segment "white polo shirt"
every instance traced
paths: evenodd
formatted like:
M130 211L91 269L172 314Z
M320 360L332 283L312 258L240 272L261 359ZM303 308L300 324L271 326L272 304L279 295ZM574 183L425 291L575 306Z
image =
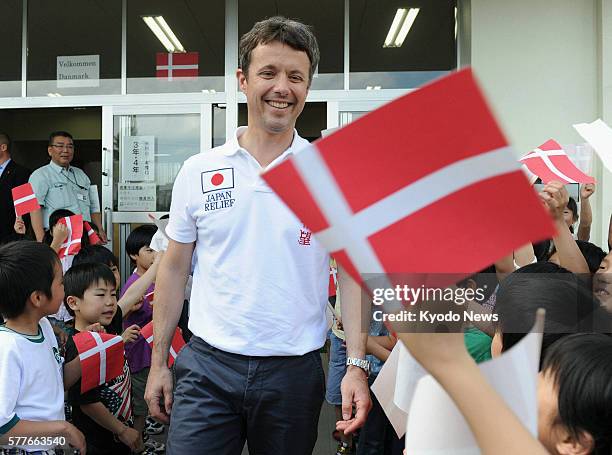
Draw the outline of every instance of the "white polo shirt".
M325 312L329 277L329 257L326 251L261 178L263 168L238 142L238 137L247 130L242 126L226 144L191 157L185 162L174 183L169 222L166 231L170 238L181 243L196 242L196 261L190 305L189 328L195 335L223 351L253 356L301 355L324 345L327 329ZM294 132L294 139L290 147L268 167L274 166L309 143Z

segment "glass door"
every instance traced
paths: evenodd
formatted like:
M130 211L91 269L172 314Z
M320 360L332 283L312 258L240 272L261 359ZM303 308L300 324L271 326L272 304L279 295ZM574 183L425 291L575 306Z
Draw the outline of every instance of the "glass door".
M121 262L122 282L130 273L130 262L125 252L125 240L135 225L151 222L149 215L159 218L169 212L173 183L184 161L190 157L213 146L213 111L219 107L211 104L147 106L103 106L103 136L102 193L104 224L111 248Z

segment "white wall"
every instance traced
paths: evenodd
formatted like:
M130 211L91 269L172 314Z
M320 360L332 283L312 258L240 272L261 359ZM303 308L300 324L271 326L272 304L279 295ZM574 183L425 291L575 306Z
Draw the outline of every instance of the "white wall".
M520 156L552 137L562 144L583 143L583 139L572 129L572 124L593 121L605 112L612 114L612 107L605 108L606 78L603 78L603 92L601 86L603 69L612 63L612 58L606 58L601 46L607 41L612 45L612 32L609 28L612 6L612 0L471 0L471 63L507 136ZM610 175L603 170L596 159L593 174L600 184L592 202L594 215L591 240L603 247L607 243L607 224L612 206ZM607 76L607 99L612 101L612 76ZM610 125L612 119L609 115L603 117Z

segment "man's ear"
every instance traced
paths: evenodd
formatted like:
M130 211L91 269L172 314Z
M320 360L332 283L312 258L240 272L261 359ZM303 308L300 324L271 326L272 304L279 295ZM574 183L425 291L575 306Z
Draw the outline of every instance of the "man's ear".
M74 296L70 296L66 297L66 303L70 309L71 309L76 312L77 310L78 312L78 299Z
M560 442L556 443L556 448L559 454L564 455L587 455L591 453L594 447L594 439L587 431L580 431L577 437L575 437L564 427L558 431L560 431Z
M238 84L241 91L242 91L246 96L248 83L246 75L241 68L238 68L236 72L236 76L238 80Z
M129 258L130 257L132 261L136 262L138 255L136 254L137 255L133 254L129 254Z

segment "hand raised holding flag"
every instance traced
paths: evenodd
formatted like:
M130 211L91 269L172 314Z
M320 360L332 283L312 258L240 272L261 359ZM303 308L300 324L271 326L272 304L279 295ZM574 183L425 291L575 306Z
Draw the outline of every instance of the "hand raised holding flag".
M24 222L21 216L17 216L16 219L14 226L14 229L16 233L21 235L25 235L26 231L26 227Z

